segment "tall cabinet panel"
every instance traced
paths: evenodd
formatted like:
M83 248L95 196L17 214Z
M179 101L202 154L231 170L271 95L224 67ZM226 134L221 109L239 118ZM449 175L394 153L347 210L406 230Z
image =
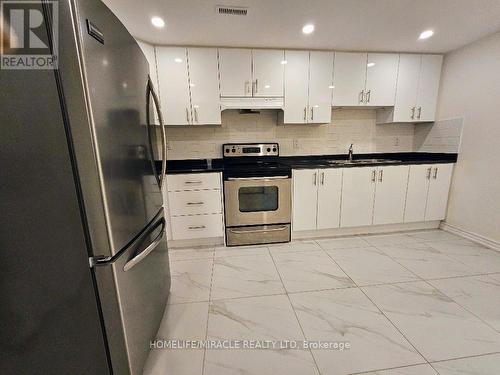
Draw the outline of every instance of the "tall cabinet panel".
M334 77L333 106L355 106L363 104L363 97L362 93L365 87L367 62L367 53L357 53L335 52L334 73Z
M188 76L187 55L185 48L175 47L156 47L157 54L158 76L161 95L160 99L165 123L169 125L185 125L191 123L191 112Z
M287 62L285 66L285 83L284 116L284 123L306 123L308 118L308 106L309 84L309 52L305 51L285 51L285 58ZM332 105L328 103L330 107Z
M218 51L219 55L220 83L221 97L239 97L252 96L252 51L249 49L220 48Z
M192 111L192 124L196 125L201 124L221 124L221 119L219 87L218 68L217 50L213 48L188 48L188 55L189 75Z
M310 112L308 121L311 123L331 123L331 115L333 69L333 52L321 52L315 51L310 53L309 76L309 106Z
M283 96L284 86L284 67L285 63L283 50L252 50L253 60L253 97L278 97Z

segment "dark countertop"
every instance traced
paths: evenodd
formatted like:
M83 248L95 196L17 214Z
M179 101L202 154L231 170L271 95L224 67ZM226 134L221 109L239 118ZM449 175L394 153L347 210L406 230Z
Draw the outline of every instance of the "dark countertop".
M454 153L434 153L410 152L408 153L383 153L355 154L353 159L380 159L391 160L391 162L377 162L357 164L345 164L341 163L329 164L328 161L343 160L347 160L347 154L333 155L293 156L282 156L272 160L288 165L293 169L332 168L360 167L365 166L390 165L428 164L447 163L456 163L458 155ZM212 165L208 167L206 159L174 160L167 161L167 174L194 173L221 172L225 169L223 159L212 159ZM158 169L161 169L161 162L157 160L156 165Z

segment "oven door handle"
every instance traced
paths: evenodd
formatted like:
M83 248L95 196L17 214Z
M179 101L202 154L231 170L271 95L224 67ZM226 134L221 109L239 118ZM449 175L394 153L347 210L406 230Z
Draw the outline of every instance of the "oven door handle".
M240 178L232 177L228 177L227 181L228 180L231 181L235 181L254 180L261 180L259 181L273 180L290 179L290 177L288 176L273 176L269 177L244 177Z
M256 233L267 232L282 231L288 229L288 226L283 226L279 227L270 229L266 229L248 230L240 230L240 231L232 229L233 228L227 228L229 231L235 234L243 234Z

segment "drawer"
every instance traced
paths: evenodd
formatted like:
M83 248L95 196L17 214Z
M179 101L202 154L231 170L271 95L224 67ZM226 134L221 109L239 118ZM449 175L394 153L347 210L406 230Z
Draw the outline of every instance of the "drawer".
M178 240L202 238L219 237L223 237L222 214L214 214L212 215L180 216L171 218L172 236L173 240Z
M169 192L170 215L174 216L208 214L217 214L222 213L221 194L221 190L195 190L191 191L179 191Z
M198 190L211 189L221 189L220 173L190 173L188 174L180 174L168 175L167 180L168 191Z

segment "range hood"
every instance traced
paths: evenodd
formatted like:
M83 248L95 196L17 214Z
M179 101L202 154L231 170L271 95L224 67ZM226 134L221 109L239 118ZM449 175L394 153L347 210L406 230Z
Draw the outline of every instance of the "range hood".
M283 109L284 103L284 97L221 97L221 110L230 109Z

